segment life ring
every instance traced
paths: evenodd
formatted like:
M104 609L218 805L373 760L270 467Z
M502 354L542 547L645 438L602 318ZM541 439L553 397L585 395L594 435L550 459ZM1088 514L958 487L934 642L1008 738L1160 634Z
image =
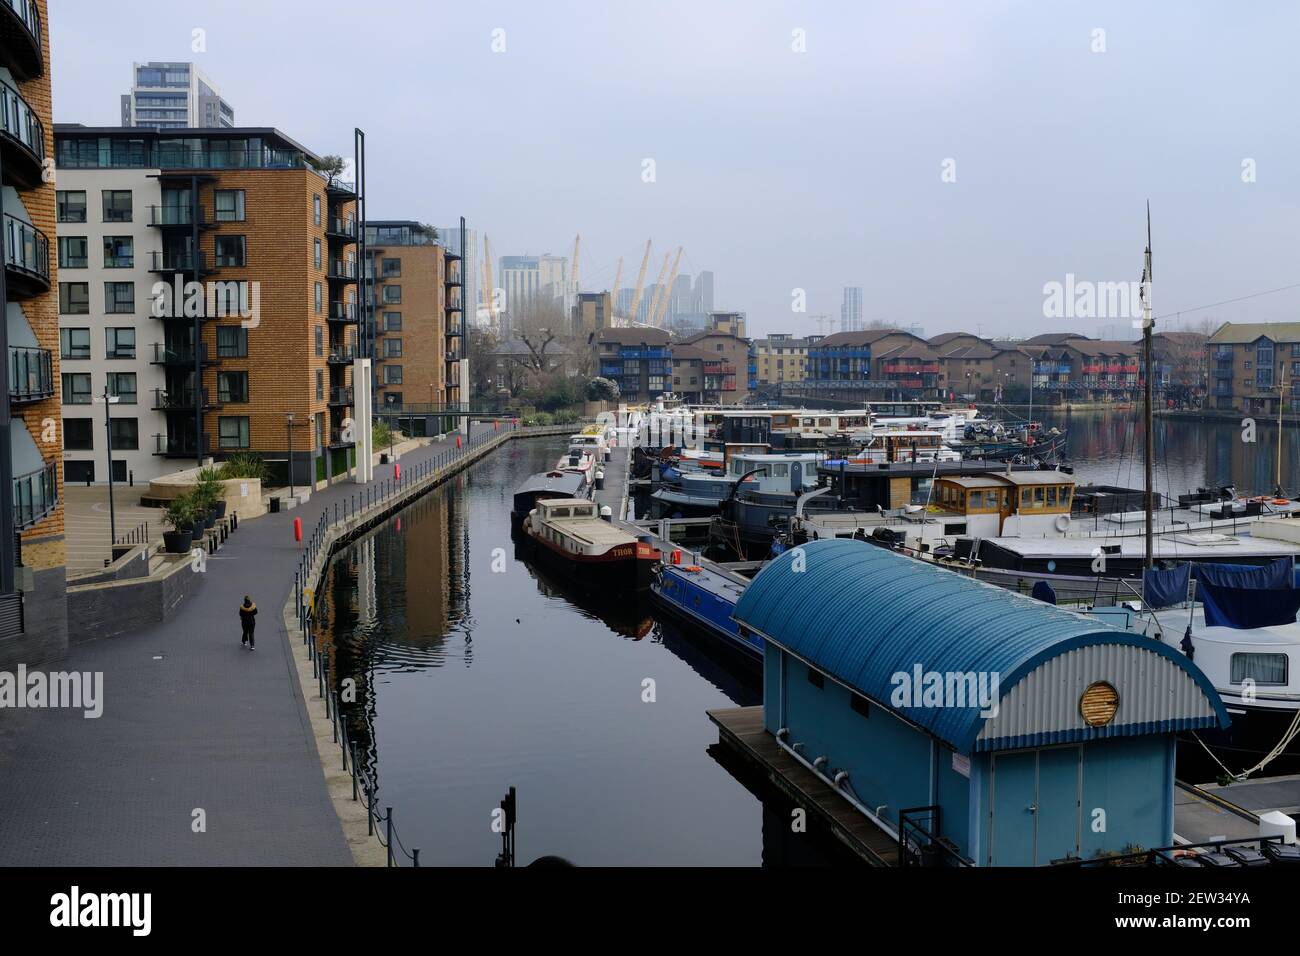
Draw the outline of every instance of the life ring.
M1055 520L1054 524L1057 530L1063 533L1067 531L1070 526L1071 518L1069 514L1059 514Z
M1290 499L1284 498L1273 498L1271 501L1272 504L1279 505L1287 505L1291 504Z

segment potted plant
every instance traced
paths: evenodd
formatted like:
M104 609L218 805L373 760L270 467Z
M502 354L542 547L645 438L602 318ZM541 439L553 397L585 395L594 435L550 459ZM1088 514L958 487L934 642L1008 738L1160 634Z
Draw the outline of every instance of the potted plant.
M192 544L194 520L192 503L187 496L181 496L170 501L164 512L163 519L174 530L164 533L164 548L167 553L176 554L188 553Z
M216 519L224 518L226 512L227 504L224 495L224 488L215 469L206 468L199 472L199 483L198 488L204 500L208 501Z

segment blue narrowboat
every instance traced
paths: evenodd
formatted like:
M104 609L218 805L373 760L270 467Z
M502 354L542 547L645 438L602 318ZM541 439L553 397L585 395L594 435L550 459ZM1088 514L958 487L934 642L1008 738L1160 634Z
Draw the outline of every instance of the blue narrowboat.
M667 563L662 565L651 584L652 599L663 609L684 623L729 647L739 651L756 663L761 663L764 651L762 638L738 626L731 616L740 597L750 582L746 577L709 563L697 565Z

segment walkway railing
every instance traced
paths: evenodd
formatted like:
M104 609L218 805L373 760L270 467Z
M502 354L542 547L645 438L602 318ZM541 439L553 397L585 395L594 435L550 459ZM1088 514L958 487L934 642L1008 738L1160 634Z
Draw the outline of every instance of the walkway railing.
M327 719L331 722L333 741L339 745L342 769L350 774L352 781L352 800L363 804L366 810L368 834L376 836L385 849L387 866L420 866L420 848L405 848L396 832L392 806L385 806L380 814L377 802L377 787L372 773L361 765L355 741L350 739L338 691L333 685L327 652L318 643L312 573L318 560L333 544L329 533L335 524L382 513L398 497L439 476L445 469L464 461L485 447L520 429L514 422L495 423L492 429L401 470L401 478L394 476L359 487L352 495L323 512L305 541L299 566L295 574L295 592L301 638L306 647L319 694L325 705ZM325 566L323 561L317 573L323 577Z

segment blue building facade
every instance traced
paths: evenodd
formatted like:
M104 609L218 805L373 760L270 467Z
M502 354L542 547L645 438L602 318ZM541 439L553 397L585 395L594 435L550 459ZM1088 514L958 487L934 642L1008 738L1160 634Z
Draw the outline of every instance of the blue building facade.
M763 568L735 608L738 624L764 640L764 725L767 733L892 836L910 820L923 820L923 839L940 846L949 863L1028 866L1173 844L1174 738L1179 731L1227 725L1228 715L1210 683L1176 651L1157 642L861 542L828 539L791 550Z

